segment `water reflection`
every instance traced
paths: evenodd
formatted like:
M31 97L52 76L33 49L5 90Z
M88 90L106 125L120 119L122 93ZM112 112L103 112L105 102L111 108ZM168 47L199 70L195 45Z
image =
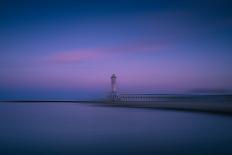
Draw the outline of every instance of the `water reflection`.
M158 110L154 110L126 108L102 107L83 104L65 103L0 103L0 121L1 125L0 130L0 154L133 154L211 154L232 154L232 117L228 117L219 115L213 115L198 113Z

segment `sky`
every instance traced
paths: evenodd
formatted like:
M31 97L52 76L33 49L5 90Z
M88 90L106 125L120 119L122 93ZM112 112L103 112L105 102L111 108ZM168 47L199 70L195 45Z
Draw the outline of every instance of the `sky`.
M134 0L112 0L102 1L78 0L74 1L64 0L44 0L1 0L0 13L0 99L83 99L103 97L110 92L110 77L114 72L117 77L117 84L118 92L127 93L181 93L199 89L214 90L232 90L232 2L228 0Z

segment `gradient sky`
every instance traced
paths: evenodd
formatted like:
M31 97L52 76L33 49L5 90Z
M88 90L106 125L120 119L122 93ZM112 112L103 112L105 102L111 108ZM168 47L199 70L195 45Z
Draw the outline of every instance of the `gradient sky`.
M100 97L106 95L110 90L110 77L113 72L118 76L118 87L120 92L143 93L159 93L188 92L194 89L232 89L232 3L228 0L155 0L149 1L143 0L91 1L86 0L68 1L32 0L28 1L20 0L1 0L0 11L0 99L76 99Z

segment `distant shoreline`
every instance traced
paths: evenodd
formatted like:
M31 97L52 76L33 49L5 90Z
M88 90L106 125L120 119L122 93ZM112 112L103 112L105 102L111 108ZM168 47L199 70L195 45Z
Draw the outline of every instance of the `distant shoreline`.
M207 97L216 97L225 98L230 101L231 101L232 104L232 94L153 94L151 95L156 95L157 98L170 99L174 100L179 99L183 100L183 99L187 100L195 98L195 99L199 98L201 99ZM0 102L87 102L85 103L95 102L100 103L104 102L109 102L109 100L105 99L98 99L86 100L88 99L82 100L74 99L70 100L66 100L48 99L2 99L4 100L0 100ZM135 95L137 94L132 94Z
M135 103L136 102L130 102L132 103L126 102L128 103L114 103L100 104L104 106L120 107L137 108L156 109L174 110L183 111L198 112L202 112L218 114L222 114L231 115L232 117L232 103L230 104L226 103L220 104L221 103L216 104L206 103L201 102L197 103L179 102L163 102L143 103L139 102Z
M86 103L91 105L100 106L122 107L132 108L136 108L157 109L161 109L174 110L183 111L198 112L202 112L220 114L232 115L232 105L231 94L226 102L223 102L217 101L214 103L207 101L192 101L191 99L177 100L164 101L148 102L136 101L126 102L122 102L118 101L112 102L104 100L12 100L0 101L0 103L10 103L14 102L21 103Z

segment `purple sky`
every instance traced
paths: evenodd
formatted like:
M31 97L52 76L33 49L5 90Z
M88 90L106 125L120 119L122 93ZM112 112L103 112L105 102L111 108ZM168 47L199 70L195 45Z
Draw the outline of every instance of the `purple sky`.
M232 17L231 4L229 0L177 1L173 0L153 1L75 1L15 1L3 0L0 9L0 83L0 99L38 99L72 99L91 98L103 96L110 91L110 83L109 78L113 72L118 76L118 87L120 92L143 93L165 93L188 92L194 89L232 89Z

